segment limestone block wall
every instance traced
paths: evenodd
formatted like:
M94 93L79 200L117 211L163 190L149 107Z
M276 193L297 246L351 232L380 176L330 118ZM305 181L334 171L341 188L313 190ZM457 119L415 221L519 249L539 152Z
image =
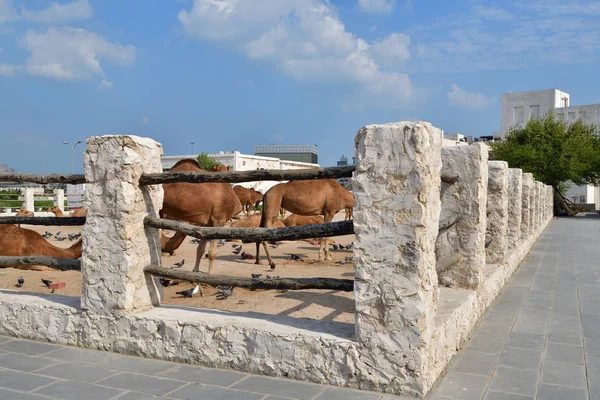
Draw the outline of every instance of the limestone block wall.
M478 143L470 146L448 147L442 148L442 169L445 173L458 176L458 180L455 184L442 183L441 194L441 221L450 220L458 216L460 218L457 224L438 235L436 243L436 255L439 260L457 254L462 255L462 259L457 263L446 269L438 271L440 285L459 288L474 289L478 286L483 276L485 261L485 233L487 224L486 209L488 178L488 146L482 143Z
M531 201L531 193L533 185L533 175L530 173L523 173L522 178L522 211L521 230L521 234L520 238L525 239L530 236L532 230L531 219L533 211Z
M513 168L509 168L508 193L508 243L509 249L513 249L518 246L521 235L522 213L522 202L523 180L523 173L521 169Z
M486 240L491 241L488 245L486 251L486 260L487 264L502 264L506 258L508 249L508 181L508 163L504 161L490 161L488 164L489 177L488 184L487 209L487 223Z

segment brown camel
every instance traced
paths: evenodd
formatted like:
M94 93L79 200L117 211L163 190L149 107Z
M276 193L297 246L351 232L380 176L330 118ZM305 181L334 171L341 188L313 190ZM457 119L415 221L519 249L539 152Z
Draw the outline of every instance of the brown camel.
M227 172L230 170L230 166L228 166L221 164L216 164L218 165L213 165L211 168L211 172Z
M34 216L34 212L21 208L20 207L17 211L16 216Z
M74 217L86 216L87 212L84 207L80 207L73 210L69 216ZM58 217L68 217L63 212L58 206L53 206L48 208L48 212L52 212Z
M232 187L234 191L238 197L243 207L246 216L250 216L250 208L254 205L256 209L263 198L263 195L259 192L252 188L246 188L240 185Z
M183 182L163 184L164 194L163 208L160 213L161 217L184 221L201 226L214 227L224 226L231 217L241 212L242 206L238 198L230 184L213 182L196 184ZM172 167L170 171L200 171L209 172L201 169L197 161L193 159L182 159ZM197 249L195 265L193 271L199 271L199 265L205 251L207 240L201 240ZM212 274L213 270L217 240L212 240L208 251L209 263L208 273Z
M320 180L301 180L278 184L274 186L265 193L263 200L263 209L260 227L272 227L275 218L282 207L295 214L307 216L323 215L325 223L331 222L335 214L346 207L346 191L340 183L332 179L324 179ZM319 260L323 258L324 253L325 260L332 259L325 240L320 239ZM264 248L270 265L274 265L267 245L263 243ZM259 252L261 243L257 242L256 247L256 264L260 264Z
M69 259L77 259L81 257L82 249L82 240L81 238L73 245L69 248L65 249L54 246L45 239L37 232L29 229L21 228L11 224L2 224L0 227L0 255L5 256L48 256Z
M345 210L345 216L344 220L349 220L353 218L353 208L355 204L355 200L353 194L347 190L345 188L344 190L344 199L346 203Z
M287 227L301 226L305 225L316 224L321 224L325 222L323 216L317 215L308 216L292 214L290 216L283 220L283 224Z
M161 252L167 253L171 256L175 255L175 250L179 248L183 242L186 237L186 234L180 232L176 232L172 237L167 237L161 229L160 234Z

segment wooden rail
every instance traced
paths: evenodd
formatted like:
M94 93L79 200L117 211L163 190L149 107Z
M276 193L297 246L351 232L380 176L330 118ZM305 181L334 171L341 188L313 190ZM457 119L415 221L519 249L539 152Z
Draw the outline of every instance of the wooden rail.
M8 216L6 217L0 217L0 224L23 224L34 225L57 226L80 226L85 225L86 217L47 217L13 216Z
M181 171L147 174L143 174L139 181L139 185L149 185L180 182L197 183L217 182L234 183L269 180L272 181L295 180L324 179L334 179L352 176L355 166L343 166L339 167L288 170L259 170L228 172Z
M226 285L251 289L286 289L290 290L321 289L337 290L349 292L354 290L354 281L346 279L326 278L273 278L269 279L261 277L257 279L236 277L219 275L209 275L205 273L199 272L184 271L164 268L154 265L149 265L144 270L145 273L171 279L177 279L190 282L207 284L213 286Z
M269 241L292 240L347 235L354 234L353 221L344 221L321 224L306 225L297 227L271 228L242 228L220 227L200 227L188 223L152 217L144 217L144 224L151 227L170 230L177 231L196 238L209 240L222 239L241 239L251 241Z
M44 265L64 271L73 270L81 270L81 260L66 259L44 256L20 256L16 257L6 256L0 256L0 267L26 266L27 265Z
M0 174L0 182L28 182L44 184L53 183L62 183L77 184L86 183L84 174L51 174L47 175L35 174Z

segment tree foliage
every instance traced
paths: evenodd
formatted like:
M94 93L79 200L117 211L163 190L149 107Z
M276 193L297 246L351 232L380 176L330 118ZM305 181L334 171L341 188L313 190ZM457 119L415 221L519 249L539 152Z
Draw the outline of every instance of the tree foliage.
M212 167L216 165L221 165L221 163L210 157L209 157L208 153L203 152L198 155L197 160L201 168L202 168L208 171L211 171Z
M551 112L538 119L531 119L524 127L518 126L511 128L508 132L503 142L495 142L491 144L494 159L507 161L511 168L519 168L526 172L532 173L535 179L560 190L570 181L577 185L597 185L600 181L600 142L598 126L594 125L587 125L580 120L570 125L555 117Z

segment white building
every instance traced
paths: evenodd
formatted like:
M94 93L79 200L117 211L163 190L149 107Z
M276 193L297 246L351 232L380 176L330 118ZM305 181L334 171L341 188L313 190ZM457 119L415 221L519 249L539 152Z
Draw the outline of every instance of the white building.
M577 106L570 106L570 94L556 89L508 93L502 94L501 128L498 134L503 140L509 128L519 125L524 125L529 119L541 117L551 111L559 118L569 123L575 122L580 118L585 124L600 123L600 104ZM600 195L599 188L591 186L578 186L572 185L565 195L566 198L578 204L589 204L594 203L596 209L600 209Z
M442 129L442 147L455 146L461 146L468 145L469 143L467 137L461 134L457 133L445 133Z
M261 169L289 170L294 169L321 168L318 164L307 163L294 161L281 160L277 158L252 155L242 154L238 151L232 152L222 152L218 154L209 154L209 156L224 165L229 166L231 171L245 171ZM252 188L264 194L271 187L282 182L276 181L257 181L253 182L236 183L235 185L241 185L248 188ZM189 158L196 159L197 155L179 155L175 156L161 156L161 163L164 171L170 169L174 164L182 159Z

